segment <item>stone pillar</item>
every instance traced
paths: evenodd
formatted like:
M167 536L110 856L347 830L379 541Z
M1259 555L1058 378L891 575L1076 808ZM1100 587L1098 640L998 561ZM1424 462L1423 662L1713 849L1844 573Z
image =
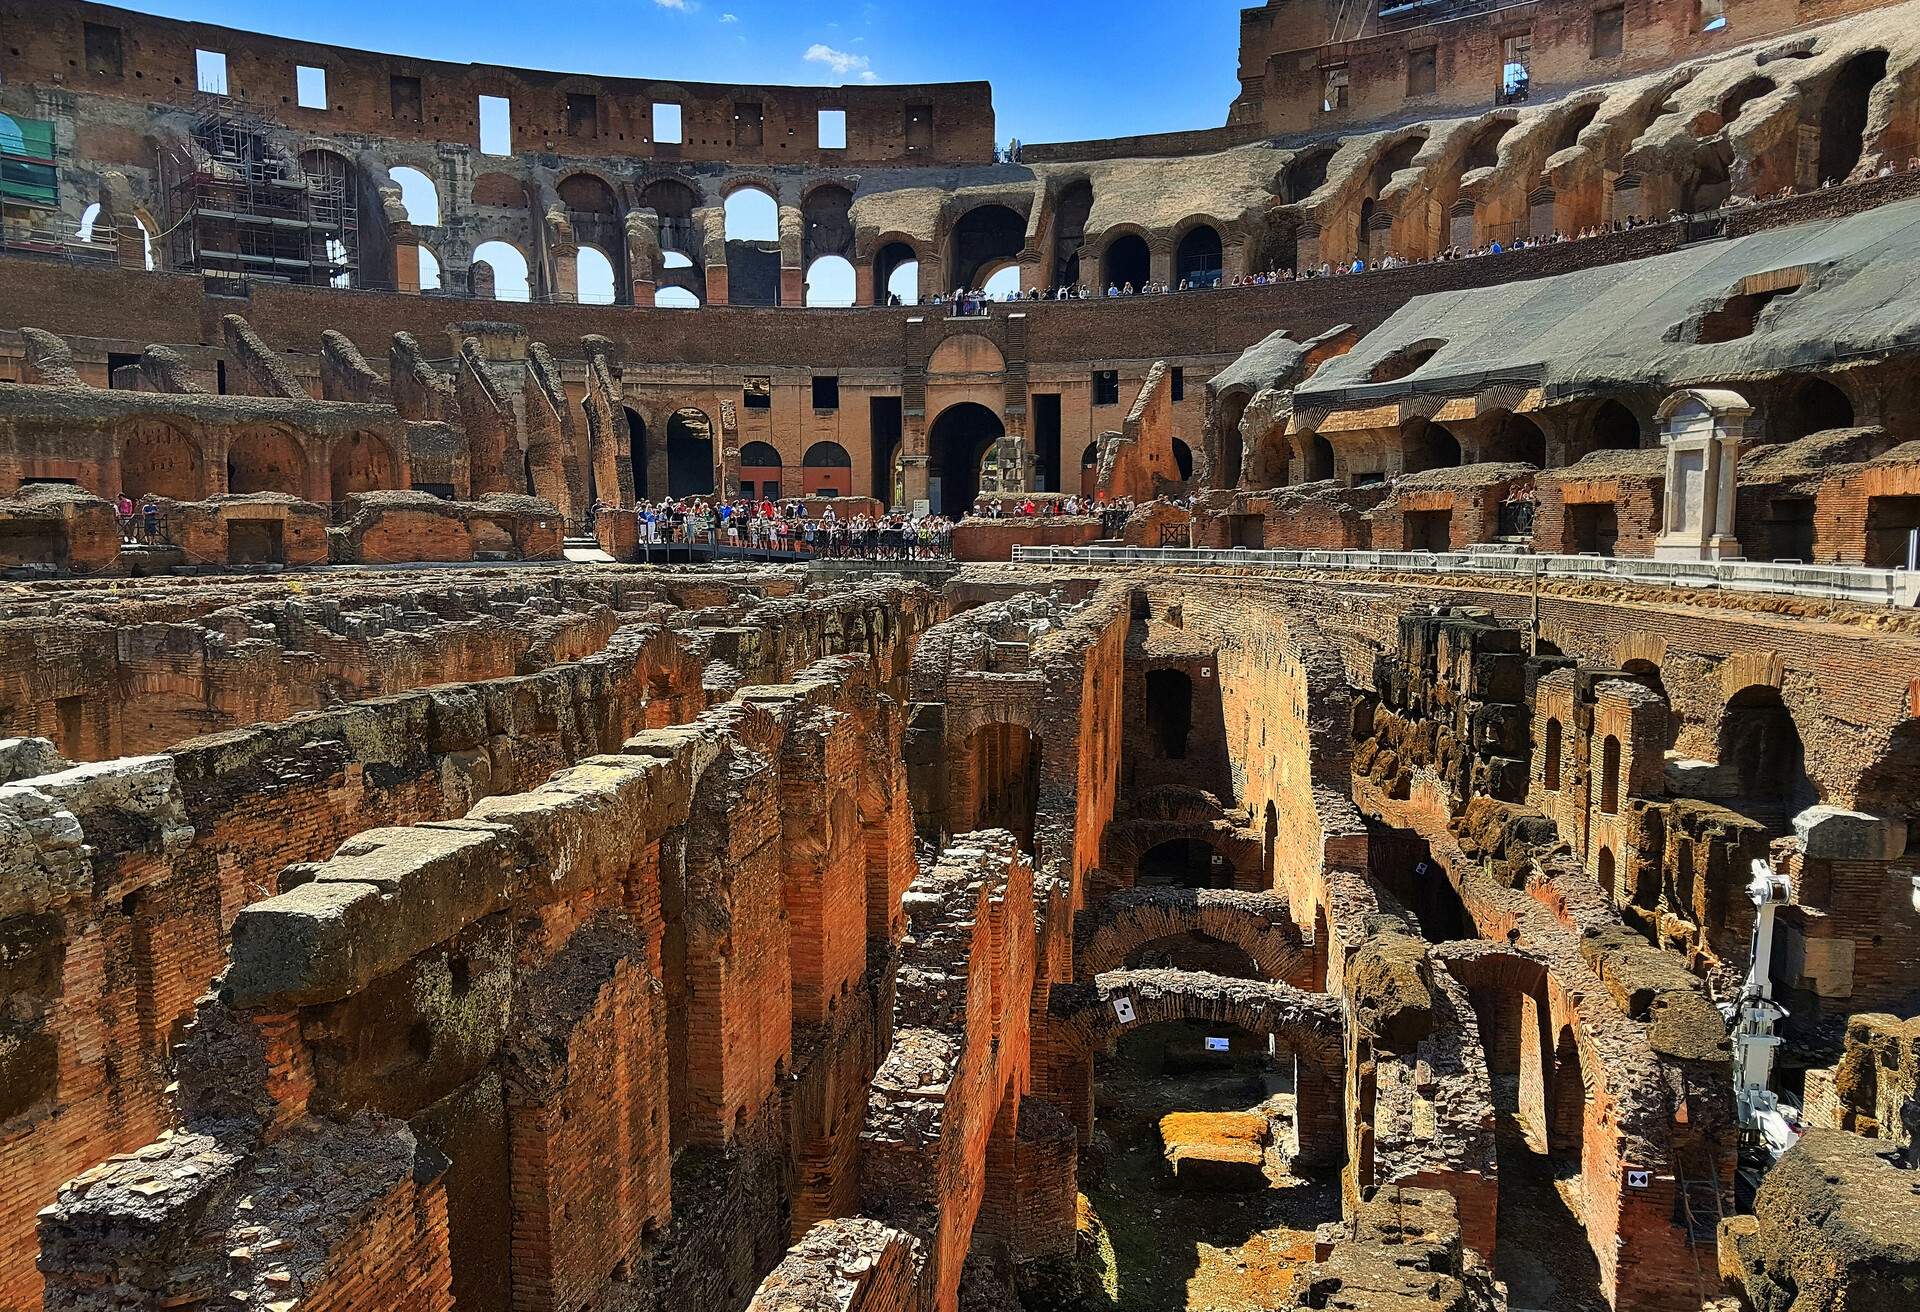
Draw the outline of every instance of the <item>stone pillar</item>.
M1149 280L1157 283L1171 285L1173 277L1174 249L1171 241L1163 237L1149 240Z
M1739 394L1723 389L1684 389L1667 398L1656 414L1667 455L1663 532L1655 546L1656 560L1718 560L1739 556L1741 548L1734 534L1735 479L1745 423L1753 410Z

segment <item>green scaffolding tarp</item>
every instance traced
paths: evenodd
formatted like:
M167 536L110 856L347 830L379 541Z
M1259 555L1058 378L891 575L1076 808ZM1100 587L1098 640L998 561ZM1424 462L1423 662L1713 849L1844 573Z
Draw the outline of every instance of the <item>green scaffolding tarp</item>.
M20 119L0 114L0 199L49 206L57 204L57 169L51 162L54 156L54 125L52 121Z

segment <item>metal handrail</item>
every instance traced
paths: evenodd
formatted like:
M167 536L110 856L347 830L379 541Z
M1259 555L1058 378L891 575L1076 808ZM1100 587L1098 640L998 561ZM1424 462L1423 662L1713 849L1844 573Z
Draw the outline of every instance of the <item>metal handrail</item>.
M1920 573L1883 568L1732 561L1671 561L1591 555L1543 555L1497 552L1418 552L1358 550L1280 550L1249 548L1013 547L1013 563L1059 565L1183 565L1237 569L1339 569L1492 576L1520 579L1599 579L1659 586L1769 593L1860 601L1905 608L1920 605Z

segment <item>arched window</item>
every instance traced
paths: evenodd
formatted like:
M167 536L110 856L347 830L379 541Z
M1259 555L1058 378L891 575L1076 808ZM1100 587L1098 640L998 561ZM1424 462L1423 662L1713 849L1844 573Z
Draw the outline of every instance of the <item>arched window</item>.
M406 166L390 169L389 176L401 189L403 206L409 222L417 226L438 226L440 222L440 206L437 189L431 179L420 170Z
M1610 734L1604 741L1602 750L1600 810L1606 814L1616 814L1619 809L1621 750L1619 739Z
M784 476L784 463L778 450L770 444L762 441L753 441L743 445L740 450L740 469L739 474L743 495L773 499L782 496Z
M688 289L676 287L660 288L655 297L656 306L662 308L689 309L699 308L701 303L697 295Z
M603 305L615 303L617 283L612 262L604 252L590 245L581 245L578 250L577 267L578 298L580 303Z
M1562 727L1557 718L1549 718L1546 725L1543 747L1543 788L1547 791L1559 791L1560 785L1562 742Z
M883 245L874 257L874 292L876 304L886 304L891 296L904 305L918 304L919 298L919 262L914 248L905 242L895 241Z
M855 302L855 275L853 267L847 259L838 255L827 255L815 260L806 273L805 304L809 307L850 307Z
M1123 289L1130 284L1136 291L1150 279L1150 255L1146 240L1134 233L1124 233L1108 243L1103 254L1101 276L1104 286L1100 289L1114 288Z
M779 223L778 204L772 195L756 187L743 187L729 194L724 204L726 241L775 242L779 241Z
M803 456L803 489L807 496L839 496L850 495L852 487L852 463L849 453L838 442L824 441L809 446Z
M1020 290L1020 273L1017 265L1009 264L994 272L985 282L981 289L990 300L1005 300L1017 296Z
M1175 284L1186 282L1195 287L1210 286L1219 282L1223 271L1223 247L1219 231L1203 223L1183 235L1176 252Z
M1178 478L1182 481L1190 480L1193 476L1194 460L1191 446L1182 439L1175 436L1171 441Z
M511 244L498 240L489 240L474 248L473 259L475 263L485 262L493 272L494 299L498 301L528 302L531 298L528 264L523 254Z
M423 245L418 247L419 261L419 284L421 292L441 290L442 286L442 273L440 261L430 249Z

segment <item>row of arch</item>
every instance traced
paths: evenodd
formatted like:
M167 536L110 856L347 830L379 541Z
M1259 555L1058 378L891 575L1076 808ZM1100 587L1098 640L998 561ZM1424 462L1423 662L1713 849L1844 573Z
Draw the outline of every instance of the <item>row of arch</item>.
M145 420L131 427L118 443L120 490L137 501L148 494L178 500L201 500L216 492L204 446L179 428L161 421ZM270 492L312 498L311 454L291 430L271 425L251 427L234 432L226 443L224 491L234 494ZM337 437L327 445L328 494L335 500L355 493L397 488L402 472L391 445L377 433L357 432Z

